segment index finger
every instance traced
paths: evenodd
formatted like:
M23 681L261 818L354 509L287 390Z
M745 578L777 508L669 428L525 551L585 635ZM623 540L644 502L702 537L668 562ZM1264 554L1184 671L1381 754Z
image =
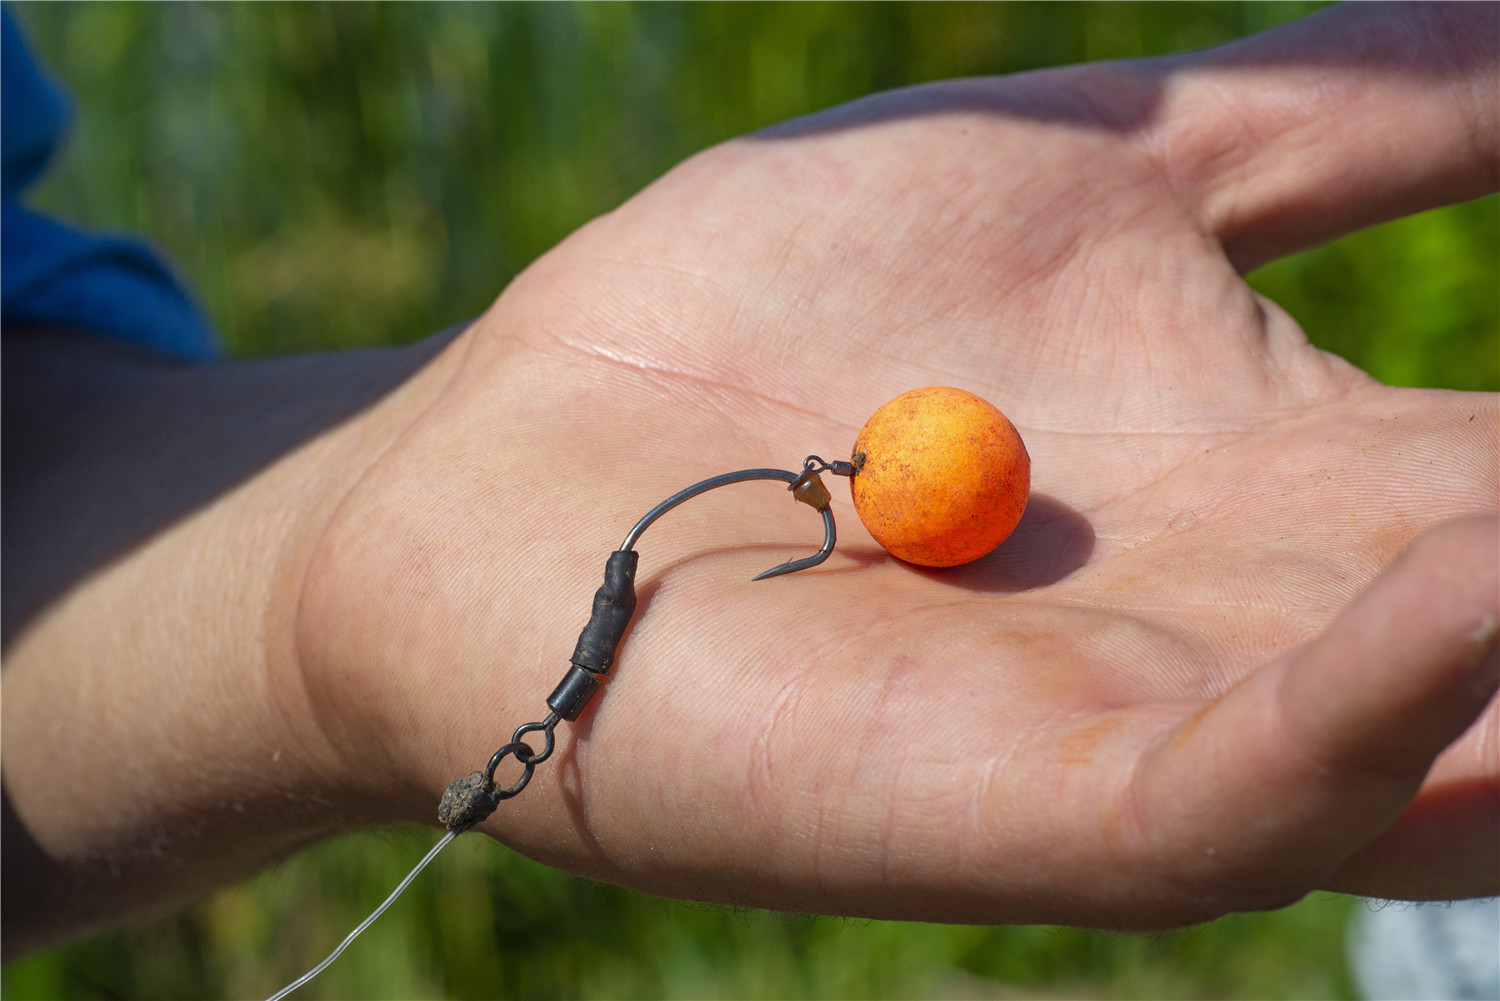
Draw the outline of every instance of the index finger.
M1364 227L1412 213L1485 195L1500 188L1500 4L1438 4L1342 5L1230 45L1172 59L1160 123L1152 137L1165 170L1241 271Z

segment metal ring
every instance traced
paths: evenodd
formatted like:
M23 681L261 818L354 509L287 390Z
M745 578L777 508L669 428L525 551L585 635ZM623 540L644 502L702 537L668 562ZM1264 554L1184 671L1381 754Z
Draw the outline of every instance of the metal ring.
M511 798L521 792L529 782L535 770L534 758L536 754L529 745L521 741L512 741L497 750L490 760L487 772L489 781L493 786L495 770L507 755L514 756L524 769L519 779L507 789L498 791L494 794L497 802Z
M535 765L529 762L525 762L523 772L513 785L506 789L495 793L497 802L506 800L519 794L528 784L534 773ZM516 756L518 761L521 760L519 751ZM522 745L529 754L530 748Z
M506 756L510 756L523 749L530 754L531 748L522 741L512 741L498 749L492 756L485 771L488 780L493 784L494 778L494 773Z

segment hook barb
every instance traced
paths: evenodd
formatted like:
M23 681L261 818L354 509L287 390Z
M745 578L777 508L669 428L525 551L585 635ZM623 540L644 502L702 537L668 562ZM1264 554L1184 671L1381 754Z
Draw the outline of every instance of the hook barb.
M791 560L765 571L751 579L757 581L793 573L814 567L825 561L832 552L836 541L836 530L831 509L824 506L820 512L823 517L825 529L825 540L818 552L806 558Z

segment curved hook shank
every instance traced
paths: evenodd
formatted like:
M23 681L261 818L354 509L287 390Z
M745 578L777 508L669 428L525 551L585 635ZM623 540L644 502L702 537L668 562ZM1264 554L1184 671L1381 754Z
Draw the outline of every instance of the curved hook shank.
M696 483L670 496L647 512L628 533L620 548L621 552L630 551L647 528L667 512L698 495L726 485L753 480L776 480L795 486L811 473L767 468L742 470L718 475ZM758 575L755 580L778 576L817 566L831 554L836 542L836 528L830 507L824 505L819 509L824 521L825 537L822 547L812 556L786 562Z

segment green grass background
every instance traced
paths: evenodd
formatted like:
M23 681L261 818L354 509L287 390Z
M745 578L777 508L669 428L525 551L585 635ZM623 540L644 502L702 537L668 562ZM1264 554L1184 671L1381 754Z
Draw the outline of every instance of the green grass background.
M1003 73L1078 61L1146 55L1216 44L1303 15L1318 4L888 4L264 5L17 4L15 12L40 55L76 97L78 118L69 148L32 201L70 220L143 232L172 255L200 295L230 351L243 355L406 342L481 312L517 271L587 219L612 208L673 164L710 143L877 90L946 76ZM1145 936L1030 927L978 928L796 917L668 902L562 875L477 838L460 839L344 957L298 997L1319 998L1352 995L1340 943L1353 900L1321 893L1279 913L1235 916L1183 932ZM416 829L340 837L178 913L6 965L0 984L6 998L262 997L322 957L392 886L435 837ZM1262 269L1250 280L1300 320L1314 340L1393 384L1500 390L1500 202L1494 197L1381 226Z

